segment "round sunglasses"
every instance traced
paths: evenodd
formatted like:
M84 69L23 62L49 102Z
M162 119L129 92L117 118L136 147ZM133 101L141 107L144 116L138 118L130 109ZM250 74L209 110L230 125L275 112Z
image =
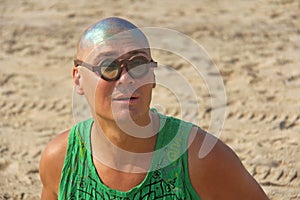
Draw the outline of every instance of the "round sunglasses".
M85 67L94 72L98 75L103 79L107 81L114 81L118 80L121 76L122 72L122 67L124 67L131 77L135 79L141 78L145 76L149 71L150 67L157 67L157 62L153 61L151 58L150 62L146 57L142 56L137 56L128 60L124 60L120 61L113 59L110 58L106 59L99 64L99 66L96 66L89 64L77 59L74 60L74 63L75 67L80 66Z

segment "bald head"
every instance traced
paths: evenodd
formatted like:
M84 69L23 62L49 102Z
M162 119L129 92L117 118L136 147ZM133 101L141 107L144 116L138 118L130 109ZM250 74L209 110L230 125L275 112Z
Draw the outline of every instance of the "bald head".
M149 44L147 39L143 32L140 30L133 24L127 20L115 17L106 18L98 22L91 26L84 32L79 41L77 48L77 57L83 57L84 52L93 49L98 49L105 44L105 42L113 40L116 41L120 41L127 37L132 37L138 43L142 44L145 48L149 48Z

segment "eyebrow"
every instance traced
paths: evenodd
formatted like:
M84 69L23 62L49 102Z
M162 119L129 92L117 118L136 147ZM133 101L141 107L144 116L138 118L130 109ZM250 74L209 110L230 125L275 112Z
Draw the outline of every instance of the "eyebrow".
M98 54L97 53L97 57L106 56L111 56L118 55L118 52L110 51L106 51L108 52L102 52ZM145 54L147 53L143 50L132 50L134 51L130 51L122 55L128 54L133 55L141 53Z
M117 54L117 52L112 51L109 51L105 52L101 52L96 55L96 59L97 58L104 56L116 56Z
M133 55L143 53L141 54L145 54L147 53L143 50L135 50L131 51L125 54L128 54Z
M122 54L124 55L119 56L119 53L114 51L100 52L100 53L96 55L95 61L98 62L99 62L101 57L105 56L106 57L114 57L119 58L125 55L129 55L128 54L131 56L137 54L142 54L147 55L146 50L146 49L144 50L136 50L130 51L126 53Z

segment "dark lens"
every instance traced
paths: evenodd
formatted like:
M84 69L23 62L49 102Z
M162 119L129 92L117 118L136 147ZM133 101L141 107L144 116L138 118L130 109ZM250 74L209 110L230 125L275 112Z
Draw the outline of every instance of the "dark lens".
M129 74L134 78L140 78L147 74L149 70L147 63L148 63L147 59L143 57L136 57L131 60L129 65L128 68Z
M101 69L100 73L103 77L109 80L111 80L115 79L118 75L121 69L119 65L116 61L109 59L104 61L103 61L100 66L100 71Z

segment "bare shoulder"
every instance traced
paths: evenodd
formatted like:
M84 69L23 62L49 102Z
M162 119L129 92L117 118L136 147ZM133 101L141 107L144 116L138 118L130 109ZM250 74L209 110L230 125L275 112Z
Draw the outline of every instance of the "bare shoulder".
M189 147L188 154L189 172L191 183L196 191L202 199L252 199L263 200L268 199L263 190L251 175L247 171L234 151L217 138L197 127L193 127L190 138L191 146Z
M43 186L42 196L42 199L53 199L51 198L43 198L43 197L47 196L48 197L53 196L57 196L58 189L61 175L61 172L63 165L66 153L68 141L69 130L67 130L62 133L56 136L53 140L49 142L44 151L42 154L40 162L40 175Z

